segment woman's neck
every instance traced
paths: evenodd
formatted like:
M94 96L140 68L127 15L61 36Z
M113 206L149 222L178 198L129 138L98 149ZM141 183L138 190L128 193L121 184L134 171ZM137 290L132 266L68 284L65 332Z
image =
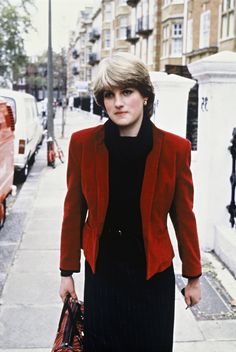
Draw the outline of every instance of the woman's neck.
M127 126L118 126L119 130L119 133L121 137L136 137L138 134L140 130L140 128L142 124L142 119L140 119L139 123L135 122L134 124Z

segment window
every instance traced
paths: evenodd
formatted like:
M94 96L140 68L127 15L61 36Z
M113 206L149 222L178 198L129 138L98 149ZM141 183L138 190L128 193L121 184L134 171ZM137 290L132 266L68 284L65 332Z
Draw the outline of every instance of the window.
M91 81L92 77L92 73L91 68L87 68L87 73L86 71L87 75L87 81Z
M191 19L189 19L187 23L187 49L186 47L187 52L191 52L193 48L193 20Z
M163 0L163 7L169 5L170 4L170 0Z
M120 39L126 39L127 35L125 34L127 34L128 18L127 16L121 16L120 18L119 16L118 23L119 26L117 32L118 32L117 34L117 38Z
M200 48L204 48L209 47L210 35L210 11L206 11L201 14L200 23L200 41L199 46Z
M174 23L172 26L172 56L178 57L182 55L182 46L183 42L182 37L182 23Z
M222 9L221 28L221 38L224 39L233 36L234 32L234 0L224 0L222 4Z
M80 78L82 81L85 81L85 72L82 70L81 69Z
M111 21L112 19L112 8L111 3L105 3L104 6L104 21Z
M104 47L105 49L109 49L111 46L111 35L110 30L105 30L104 33Z
M152 35L147 38L148 50L148 58L147 63L148 65L152 65L153 63L153 51L154 53L153 44L153 37Z
M81 64L85 64L85 56L84 52L81 52L80 54L80 58Z
M234 9L234 0L223 0L222 7L222 11L224 12L228 10Z
M182 37L182 23L175 23L174 25L173 23L172 30L172 36L175 37Z
M163 27L163 31L162 48L162 55L163 57L167 57L169 54L169 25L167 25Z
M118 3L119 6L126 5L127 5L127 0L119 0Z
M87 47L87 54L86 52L87 56L86 54L87 62L89 62L89 56L92 52L92 47Z
M85 47L86 39L85 41L85 37L83 34L81 37L81 48L84 48Z
M163 7L164 7L170 4L183 4L184 2L184 0L163 0L162 5L163 3Z
M177 38L179 39L172 39L172 56L177 57L183 56L182 55L182 38Z

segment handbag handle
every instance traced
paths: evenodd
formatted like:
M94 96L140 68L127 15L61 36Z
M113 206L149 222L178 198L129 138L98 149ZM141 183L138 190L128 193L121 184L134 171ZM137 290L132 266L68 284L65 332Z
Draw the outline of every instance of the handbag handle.
M70 297L69 293L66 297L61 314L59 323L58 327L58 331L60 331L61 325L65 314L67 310L69 312L68 316L71 321L71 322L73 325L75 330L74 330L76 334L79 334L78 330L77 332L75 317L77 314L79 309L80 313L79 317L82 324L82 316L80 303L75 303L78 304L78 311L77 308L74 312L74 315L72 309L70 305Z
M67 310L68 310L70 295L67 295L63 305L63 307L60 318L58 326L58 333L61 327L62 322L64 318L64 316Z

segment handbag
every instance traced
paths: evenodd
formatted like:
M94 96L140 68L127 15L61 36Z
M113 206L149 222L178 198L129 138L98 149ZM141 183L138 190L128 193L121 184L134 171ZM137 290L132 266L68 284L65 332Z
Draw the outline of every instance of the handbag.
M84 305L82 301L77 302L71 301L69 294L65 299L60 318L57 332L56 336L51 352L83 352L84 323Z

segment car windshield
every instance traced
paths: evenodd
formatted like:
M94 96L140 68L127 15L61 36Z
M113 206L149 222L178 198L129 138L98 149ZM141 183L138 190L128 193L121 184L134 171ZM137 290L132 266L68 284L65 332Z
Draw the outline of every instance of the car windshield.
M11 107L12 109L15 122L16 122L16 104L14 99L6 96L1 96Z

